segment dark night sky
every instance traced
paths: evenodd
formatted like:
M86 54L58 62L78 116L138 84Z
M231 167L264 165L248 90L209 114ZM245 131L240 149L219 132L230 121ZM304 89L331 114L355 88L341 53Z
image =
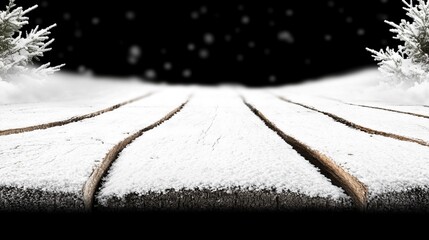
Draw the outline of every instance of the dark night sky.
M364 47L379 49L389 45L394 46L398 43L393 40L388 26L382 20L387 19L397 21L405 16L400 0L332 0L256 1L249 3L242 1L201 1L194 3L179 1L138 1L124 0L120 1L82 0L17 0L18 5L28 6L38 4L39 8L30 14L30 26L40 25L46 27L53 23L57 23L58 27L54 29L52 35L56 40L53 45L54 49L43 58L44 62L50 61L54 64L66 63L64 70L93 73L97 75L146 77L156 81L162 81L178 83L221 83L230 82L251 85L271 85L295 82L327 75L336 74L375 64Z

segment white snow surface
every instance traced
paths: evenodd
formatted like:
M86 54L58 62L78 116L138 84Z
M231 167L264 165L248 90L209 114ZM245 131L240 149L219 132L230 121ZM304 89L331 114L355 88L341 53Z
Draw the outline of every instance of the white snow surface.
M349 73L345 73L340 75L335 75L319 79L310 80L304 83L293 85L287 85L273 90L284 90L285 92L311 96L320 96L338 99L349 102L382 102L383 104L402 105L429 105L429 82L417 83L411 86L404 84L387 84L388 80L384 79L381 73L375 68L369 68Z
M284 132L305 144L329 157L337 164L356 177L368 187L370 200L378 194L393 192L399 192L418 187L425 189L429 186L429 148L417 144L369 134L355 130L335 121L329 117L308 109L282 101L270 94L261 93L257 91L246 91L244 95L249 103L253 105Z
M362 105L367 106L382 108L399 111L411 113L418 114L426 116L429 116L429 107L422 106L416 105L405 105L389 104L377 102L353 102L352 104Z
M405 114L380 110L376 109L366 108L358 106L348 105L341 102L315 97L300 95L284 94L280 93L278 94L292 101L310 106L322 111L334 114L349 121L362 126L376 130L399 135L404 136L409 138L420 139L428 143L429 143L429 121L428 119Z
M151 84L148 83L144 84L136 78L122 79L107 77L96 77L89 75L84 75L68 73L57 73L46 78L38 78L27 75L18 75L15 79L8 81L0 81L0 104L40 103L54 102L59 101L74 101L81 98L89 99L106 95L115 92L111 90L123 91L126 89L132 91L133 88L141 89Z
M311 165L301 157L245 107L236 93L227 88L177 87L155 85L133 81L114 81L110 79L78 75L57 74L48 80L17 79L13 82L0 81L0 130L29 126L67 119L74 116L94 112L154 91L154 95L99 116L59 127L0 137L0 185L34 188L50 191L79 193L93 170L115 144L137 131L160 119L187 99L189 93L195 93L194 98L181 112L160 126L146 133L126 148L112 167L101 190L100 201L112 196L122 196L131 192L163 191L173 188L177 190L198 188L223 189L238 187L251 189L274 188L278 191L290 190L312 196L330 197L337 199L345 197L341 189L334 186ZM349 106L336 101L370 105L428 115L429 109L421 105L429 105L429 87L422 85L409 88L394 87L380 84L380 75L375 68L340 76L332 76L321 81L283 87L252 90L244 88L240 90L250 102L286 133L328 156L369 187L370 198L382 193L404 191L417 187L427 188L429 184L429 148L416 144L368 134L345 126L322 114L279 100L268 92L275 93L338 115L363 126L414 138L429 139L427 119L384 111Z
M195 90L195 94L187 106L172 119L155 129L146 133L126 148L112 166L103 184L98 198L101 203L105 202L110 196L123 197L129 193L137 193L142 195L149 192L156 192L161 193L167 190L173 189L177 191L184 190L202 189L231 191L232 189L253 190L275 189L277 192L290 191L313 197L317 196L335 199L346 198L342 190L335 186L312 165L299 155L276 134L265 126L262 121L247 108L237 93L226 88L210 89L201 89Z
M37 125L57 121L65 120L73 117L90 113L101 110L132 99L153 91L156 91L157 87L150 84L143 84L132 79L120 81L106 78L99 78L95 80L89 76L85 76L64 74L56 74L47 80L33 79L23 79L8 83L0 81L0 130L12 129Z
M147 98L96 117L58 127L19 134L4 136L0 136L0 185L30 188L59 192L81 193L83 187L93 170L111 148L130 135L157 121L187 100L189 91L178 87L172 87Z

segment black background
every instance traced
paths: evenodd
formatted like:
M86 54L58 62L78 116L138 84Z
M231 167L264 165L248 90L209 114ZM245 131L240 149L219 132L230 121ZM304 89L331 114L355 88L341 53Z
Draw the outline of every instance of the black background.
M40 7L29 14L31 28L38 24L43 28L55 23L59 25L52 30L52 35L56 40L52 46L53 50L45 55L42 61L54 64L66 63L64 70L111 76L134 76L151 79L156 82L185 83L240 83L253 86L268 86L318 78L323 76L342 73L376 64L364 47L370 47L378 50L389 45L394 47L398 42L393 40L388 25L382 22L386 19L396 22L405 17L401 0L332 0L254 1L250 3L243 1L204 1L193 2L160 0L156 1L46 0L16 0L17 4L26 7L36 4ZM1 0L3 6L9 1Z

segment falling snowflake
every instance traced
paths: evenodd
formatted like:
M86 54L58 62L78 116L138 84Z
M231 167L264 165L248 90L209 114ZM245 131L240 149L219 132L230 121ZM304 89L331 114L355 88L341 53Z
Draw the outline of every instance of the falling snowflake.
M332 36L328 34L327 33L324 37L325 41L329 42L330 41L332 40Z
M141 48L139 46L135 45L134 45L129 48L128 59L129 64L134 65L138 62L141 56Z
M172 69L172 64L170 62L166 62L165 64L164 62L164 69L168 71Z
M135 12L131 11L127 11L125 15L126 19L129 20L134 20L136 16Z
M250 23L250 18L247 16L243 16L241 20L242 24L245 24L246 25Z
M349 16L349 17L346 18L346 22L348 23L352 23L353 22L353 18Z
M195 20L197 20L199 17L199 13L195 11L191 13L191 18Z
M214 43L215 39L214 35L210 33L206 33L203 38L204 38L204 42L208 45L210 45Z
M279 41L282 41L290 44L294 43L295 40L293 36L290 32L285 30L286 31L282 31L278 33L278 37Z
M208 58L210 54L209 50L205 49L201 49L199 52L199 57L202 59L206 59Z
M96 17L94 17L94 19L93 17L91 21L93 25L98 25L100 23L100 19Z
M63 19L67 21L71 19L71 14L67 12L66 11L63 15Z
M184 78L190 78L192 75L192 71L190 69L187 69L183 70L182 74Z
M146 77L144 78L151 79L155 79L157 74L156 75L156 71L152 69L147 69L145 72L144 76Z
M188 50L190 51L194 51L196 47L195 46L193 43L189 43L187 47Z

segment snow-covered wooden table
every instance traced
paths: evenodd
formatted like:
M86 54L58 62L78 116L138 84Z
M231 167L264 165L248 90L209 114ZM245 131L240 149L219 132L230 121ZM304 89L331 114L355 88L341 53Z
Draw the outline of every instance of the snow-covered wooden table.
M0 209L16 211L51 210L100 210L123 209L156 210L312 210L358 210L429 211L429 108L423 105L400 105L384 102L366 101L345 97L354 81L345 80L346 84L337 84L337 91L344 91L336 96L319 89L335 86L333 82L267 89L249 89L241 87L190 87L153 85L145 83L97 83L74 99L0 104ZM367 78L375 75L372 71L359 73L355 77Z

